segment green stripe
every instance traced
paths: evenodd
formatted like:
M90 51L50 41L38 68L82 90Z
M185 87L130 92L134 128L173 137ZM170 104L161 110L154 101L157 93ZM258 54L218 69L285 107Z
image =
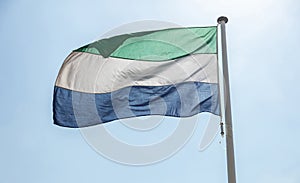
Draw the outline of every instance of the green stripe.
M203 27L181 28L166 29L162 30L142 32L121 35L105 39L100 40L75 50L79 52L86 52L101 55L106 58L108 57L112 57L136 60L159 61L169 60L185 56L191 54L206 54L217 53L216 44L216 38L217 28L215 27Z

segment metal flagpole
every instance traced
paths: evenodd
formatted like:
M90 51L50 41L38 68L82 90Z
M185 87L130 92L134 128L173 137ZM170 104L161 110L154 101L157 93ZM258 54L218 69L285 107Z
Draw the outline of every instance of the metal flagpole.
M225 115L225 119L226 139L226 145L227 163L228 183L236 183L235 165L234 150L233 140L232 123L231 109L230 96L229 80L228 67L227 53L226 42L226 38L225 25L228 21L227 17L222 16L217 19L217 22L220 24L221 34L222 58L223 71L224 85L223 83L224 89L224 97Z

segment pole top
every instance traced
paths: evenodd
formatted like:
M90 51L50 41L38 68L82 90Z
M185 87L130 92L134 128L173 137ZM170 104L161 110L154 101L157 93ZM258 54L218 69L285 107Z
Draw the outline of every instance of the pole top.
M219 24L222 23L223 20L226 24L228 22L228 18L224 16L220 16L217 20L217 21Z

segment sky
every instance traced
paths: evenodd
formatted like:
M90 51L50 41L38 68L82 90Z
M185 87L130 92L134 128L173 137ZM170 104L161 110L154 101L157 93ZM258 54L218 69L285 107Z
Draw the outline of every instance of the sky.
M181 150L167 160L147 166L128 166L111 161L97 153L84 139L79 130L63 128L53 125L52 116L52 99L54 83L60 67L67 55L73 50L95 40L107 32L121 25L133 22L147 20L165 21L184 26L199 26L216 25L216 19L222 14L230 19L226 26L231 96L236 163L237 181L245 183L263 183L267 182L280 183L300 183L300 158L298 114L300 88L296 82L300 77L299 47L297 43L300 39L300 27L298 23L300 16L300 2L295 0L225 0L187 0L183 1L175 0L153 1L133 0L127 1L115 0L109 1L75 0L59 1L14 0L8 1L0 1L0 49L1 56L0 79L2 86L0 90L0 109L1 113L0 132L0 182L46 182L133 182L143 182L147 183L158 182L203 182L220 183L227 182L224 140L218 134L208 148L200 152L198 148L201 136L206 125L208 114L200 114L200 120L194 134ZM107 126L114 132L123 135L126 130L119 129L118 122ZM136 138L135 133L124 135L131 139ZM168 123L173 121L169 118Z

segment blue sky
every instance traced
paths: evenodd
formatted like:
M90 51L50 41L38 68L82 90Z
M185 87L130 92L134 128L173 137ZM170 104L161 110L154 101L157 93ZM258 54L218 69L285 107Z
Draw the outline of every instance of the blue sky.
M123 24L143 20L156 20L172 22L184 26L216 25L217 16L226 15L229 19L227 30L228 50L236 158L236 165L238 182L251 183L279 182L294 183L300 182L300 159L298 114L300 88L297 81L300 77L299 49L300 27L298 23L300 15L300 3L295 0L281 0L273 1L249 0L245 1L233 0L212 0L208 1L196 0L179 1L175 0L129 1L56 1L0 1L0 45L1 55L0 80L2 86L0 92L1 105L0 142L2 146L0 153L0 182L147 182L214 182L227 182L224 145L221 138L217 136L209 148L202 152L197 150L201 133L206 124L200 121L195 133L183 149L167 160L150 166L138 167L121 165L108 160L97 153L86 143L78 130L57 127L52 124L52 95L55 78L64 59L72 50L96 39L108 31Z

